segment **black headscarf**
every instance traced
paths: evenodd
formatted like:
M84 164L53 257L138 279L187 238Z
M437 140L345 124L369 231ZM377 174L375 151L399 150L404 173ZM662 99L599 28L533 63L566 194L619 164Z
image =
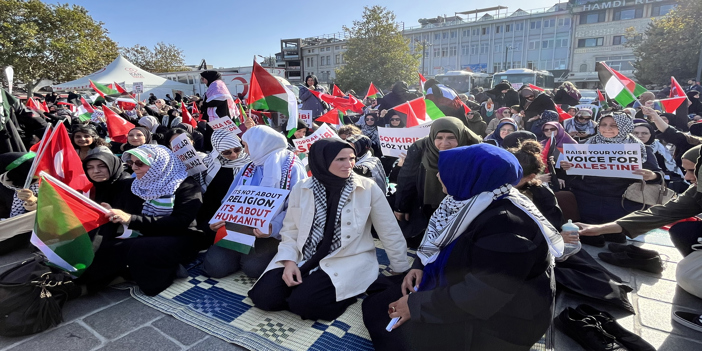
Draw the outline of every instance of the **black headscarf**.
M94 182L88 175L88 179L93 183L95 194L95 200L98 202L102 202L109 201L110 194L115 182L122 179L128 178L130 176L124 170L122 161L111 153L103 152L100 152L87 156L83 161L83 168L87 176L87 163L92 160L98 160L104 163L108 169L109 177L108 179L102 182Z
M537 137L534 133L527 131L516 131L511 133L504 138L502 142L502 147L506 149L510 148L519 147L520 143L526 140L532 140L537 141Z
M205 78L207 81L206 87L207 86L209 87L210 84L216 80L221 79L221 75L220 73L216 71L212 71L208 70L208 71L201 72L201 77Z
M133 130L141 130L145 137L145 143L143 144L151 144L152 140L152 134L149 129L140 126L132 129Z
M651 135L648 141L643 143L646 145L651 145L655 141L656 133L655 129L648 123L635 123L633 128L640 127L646 127L649 131Z
M361 157L369 151L373 152L372 151L372 142L367 136L363 135L352 135L347 138L346 141L353 144L357 157Z

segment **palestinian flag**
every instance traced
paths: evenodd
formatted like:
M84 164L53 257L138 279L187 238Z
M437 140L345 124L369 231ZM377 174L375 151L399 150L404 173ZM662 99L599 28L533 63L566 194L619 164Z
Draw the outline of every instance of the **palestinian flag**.
M242 236L247 234L236 233L232 231L226 230L225 226L223 226L218 229L215 236L214 245L218 246L246 254L247 254L251 251L253 247L240 242L236 241L236 236Z
M420 84L423 93L425 91L424 88L424 86L427 80L422 74L418 72L418 73Z
M634 95L614 72L603 62L596 62L596 70L598 74L600 82L604 87L604 89L608 96L614 99L617 103L623 107L625 107L637 100Z
M104 105L103 111L105 118L105 123L107 124L108 134L111 140L120 143L127 143L127 136L129 131L135 127L134 125L115 113L108 107Z
M380 97L380 93L373 84L372 82L371 82L367 93L365 98L376 98Z
M609 67L609 68L620 80L634 96L638 98L643 93L648 91L647 89L635 82L631 79L625 76L619 72Z
M82 122L87 122L91 120L92 114L93 112L88 111L83 105L79 106L78 107L76 113L77 118Z
M91 80L90 81L90 85L100 96L104 98L107 95L118 96L121 94L116 90L112 89L107 86L97 83L96 83Z
M94 257L92 242L88 234L92 230L108 222L105 215L108 211L85 196L45 173L41 173L41 181L39 186L35 224L31 239L32 243L44 253L51 264L67 271L76 276L80 276L92 262Z
M429 107L425 101L430 101L421 97L391 108L396 111L407 115L407 120L406 127L413 127L428 122L434 118L431 117L439 118L439 117L436 111L440 112L437 107L435 111L433 101ZM428 111L435 115L429 115ZM442 117L443 113L441 113Z
M344 97L346 96L334 83L333 87L332 96L340 97Z
M682 97L677 97L666 99L654 100L654 106L659 104L661 108L661 112L666 113L674 113L680 106L683 102L687 100L687 95Z
M686 97L685 91L677 81L674 76L671 76L671 81L669 97L671 98L676 97Z
M115 90L117 90L119 94L123 95L121 96L126 96L134 98L134 95L128 93L125 88L119 85L118 83L114 82L113 85Z
M253 68L249 85L250 88L247 100L250 109L255 110L266 110L278 112L288 117L288 122L286 128L289 132L290 137L296 131L298 111L297 99L291 90L285 86L272 75L262 67L254 60L253 64Z
M343 120L343 115L342 111L337 108L335 108L316 119L315 122L323 122L335 125L344 125Z
M599 106L604 110L609 108L609 106L607 100L604 96L599 89L597 89L598 99Z
M425 98L426 111L426 115L432 120L434 120L441 117L445 117L445 115L435 104L432 100L426 99ZM471 111L470 110L464 103L464 111L467 109L466 113Z

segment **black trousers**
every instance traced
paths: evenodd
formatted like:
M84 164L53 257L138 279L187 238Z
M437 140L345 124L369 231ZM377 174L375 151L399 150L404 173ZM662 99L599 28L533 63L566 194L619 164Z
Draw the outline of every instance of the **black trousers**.
M302 278L302 284L289 288L282 278L284 268L277 268L265 273L248 293L257 308L267 311L273 311L288 310L298 315L303 319L317 320L318 319L331 321L337 318L351 305L356 301L355 297L336 302L336 293L334 285L328 275L320 269Z
M681 222L674 225L670 228L669 232L673 243L683 256L686 256L693 252L692 245L698 244L702 244L699 240L702 239L702 222L696 221L698 222Z
M197 253L196 241L191 236L161 236L157 237L140 237L129 239L109 239L103 242L96 254L93 262L78 280L79 284L85 284L90 292L95 292L106 287L113 280L119 276L127 277L135 281L141 290L149 296L155 296L170 286L175 278L177 269L179 264L191 261Z

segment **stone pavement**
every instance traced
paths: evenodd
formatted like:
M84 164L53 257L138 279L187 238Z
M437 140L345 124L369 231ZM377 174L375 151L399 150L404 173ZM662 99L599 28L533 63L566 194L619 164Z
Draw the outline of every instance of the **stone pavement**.
M142 304L131 297L127 291L108 289L103 292L68 302L64 308L64 323L55 328L36 335L14 338L0 337L0 351L34 351L55 350L70 351L107 350L111 351L188 350L196 351L241 350L246 349L225 342ZM601 263L636 289L629 296L637 314L632 317L618 311L610 311L624 327L637 333L659 350L672 351L685 351L702 350L702 334L678 325L671 320L671 310L678 309L702 312L702 300L695 298L675 285L675 266L682 257L674 248L650 244L637 243L643 247L656 250L670 259L662 276L622 268ZM557 312L568 306L576 306L581 303L587 303L602 310L607 307L573 295L561 294L557 302ZM26 249L0 256L0 271L7 269L9 265L31 256L32 250ZM577 343L558 331L556 337L556 350L577 351L583 350ZM607 250L584 246L596 258L598 253Z

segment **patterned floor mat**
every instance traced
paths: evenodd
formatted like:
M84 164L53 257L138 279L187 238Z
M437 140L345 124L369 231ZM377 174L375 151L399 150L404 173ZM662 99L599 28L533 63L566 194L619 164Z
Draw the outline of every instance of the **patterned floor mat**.
M255 281L240 272L221 279L215 279L205 276L196 261L188 270L190 277L178 280L164 292L154 297L145 296L137 287L131 287L133 297L147 305L230 343L236 344L251 350L342 350L357 351L374 350L371 341L362 319L361 304L362 298L348 308L344 314L334 321L319 321L303 320L298 316L287 311L275 312L266 312L255 308L246 294ZM380 243L376 240L377 254L382 274L389 274L389 261ZM531 351L546 351L545 338L532 347ZM414 252L409 252L410 259L416 258Z

